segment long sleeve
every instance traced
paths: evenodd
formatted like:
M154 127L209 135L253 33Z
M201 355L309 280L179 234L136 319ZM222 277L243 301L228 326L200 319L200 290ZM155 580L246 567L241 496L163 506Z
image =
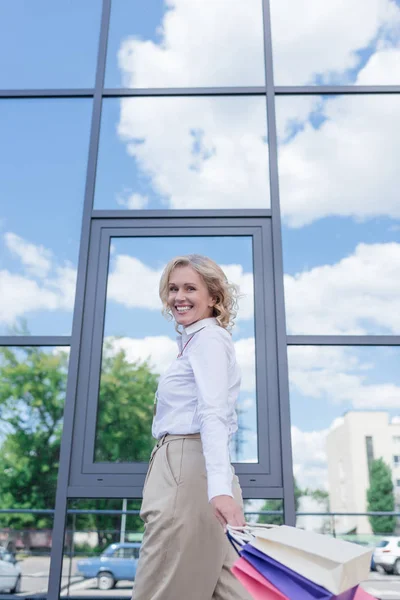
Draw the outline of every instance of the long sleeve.
M208 493L209 500L218 495L228 495L232 497L232 471L229 452L229 404L228 400L229 388L228 378L229 366L229 346L230 340L224 338L227 333L216 328L209 328L191 349L189 361L193 370L198 396L198 414L200 422L200 431L205 459L207 473Z

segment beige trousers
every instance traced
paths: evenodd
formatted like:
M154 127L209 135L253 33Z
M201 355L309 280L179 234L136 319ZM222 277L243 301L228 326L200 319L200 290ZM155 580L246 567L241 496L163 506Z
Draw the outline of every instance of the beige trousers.
M227 539L222 527L214 515L207 496L207 478L200 434L186 436L170 435L161 438L152 453L144 487L142 507L140 515L145 524L145 531L133 591L133 600L252 600L250 596L229 570L238 556ZM237 501L243 506L242 496L238 478L233 474L233 492Z

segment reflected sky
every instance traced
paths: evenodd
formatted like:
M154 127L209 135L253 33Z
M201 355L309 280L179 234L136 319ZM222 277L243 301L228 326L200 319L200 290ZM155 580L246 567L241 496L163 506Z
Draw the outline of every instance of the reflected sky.
M339 85L362 84L367 85L400 84L400 0L354 0L350 3L345 0L304 0L294 3L289 0L270 0L274 59L274 79L276 85Z
M281 98L277 99L277 119L279 140L278 159L282 215L287 319L289 332L299 334L391 334L400 332L400 286L397 274L400 269L400 205L398 195L400 179L394 156L400 153L399 120L400 114L397 97L368 95L364 96L309 97Z
M289 370L294 472L301 486L327 488L326 437L329 431L337 424L344 413L351 410L366 411L376 410L387 411L390 419L400 416L400 372L398 368L400 357L400 349L387 347L289 347Z
M0 85L2 89L78 88L94 86L102 4L101 0L57 0L37 0L31 2L24 0L5 1L0 2Z
M238 404L240 413L241 443L240 451L234 460L257 462L257 435L254 336L253 263L251 237L231 237L112 238L107 294L105 326L105 339L112 342L113 351L124 349L130 362L148 358L155 373L162 375L176 357L177 350L176 333L173 322L168 322L161 314L161 303L158 296L158 285L166 260L181 254L196 253L207 255L221 265L229 280L239 285L242 293L236 325L232 332L242 376L242 386Z
M0 220L0 289L0 334L7 334L11 326L20 318L25 318L31 334L44 335L67 335L71 334L72 312L75 292L76 266L79 247L92 104L90 100L0 100L0 161L2 165Z
M264 85L262 0L247 0L246 4L239 0L153 0L147 3L144 11L141 0L113 0L112 6L105 87L196 87Z
M208 97L201 98L157 98L105 99L103 105L100 145L96 185L95 208L159 209L164 208L185 209L242 208L269 207L268 152L265 98L259 97Z

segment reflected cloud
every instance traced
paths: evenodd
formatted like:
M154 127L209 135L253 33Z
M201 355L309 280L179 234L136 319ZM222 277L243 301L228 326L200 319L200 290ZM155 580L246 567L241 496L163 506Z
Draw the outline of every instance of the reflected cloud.
M175 209L252 208L269 206L268 158L266 112L265 99L257 97L166 97L162 98L126 98L120 100L120 116L117 128L119 140L126 145L126 152L132 159L132 170L125 173L124 178L135 178L138 189L133 192L142 194L141 189L147 185L146 195L152 195L159 205ZM99 173L108 167L104 164Z
M0 288L2 292L0 299L0 322L8 326L13 325L17 319L36 311L72 311L74 301L76 281L76 268L66 260L63 265L57 264L52 252L42 246L35 246L14 233L9 232L4 235L5 245L14 256L19 260L21 273L14 273L6 269L0 270Z
M400 329L400 312L399 308L400 288L400 243L388 243L386 244L359 244L353 254L332 265L322 265L295 275L285 275L285 290L288 330L292 334L304 333L311 334L347 334L360 335L369 333L373 329L378 329L380 333L397 333Z
M390 50L396 51L399 47L400 31L400 8L396 0L352 0L351 4L343 0L328 0L322 3L317 0L306 0L301 3L294 3L289 0L271 0L271 10L275 84L280 85L333 84L349 84L354 82L357 74L366 61L373 61L378 54L382 75L377 79L371 76L364 83L375 84L385 83L396 84L400 73L399 61L393 64Z
M317 431L303 431L296 426L292 426L291 432L293 459L293 472L298 484L302 489L306 488L317 489L327 489L328 483L327 472L326 440L329 429L325 429Z
M123 87L183 87L241 85L263 85L264 77L262 4L260 0L248 0L248 2L220 0L207 1L201 0L167 0L160 24L157 30L157 39L141 39L140 31L132 30L132 37L122 40L118 54L118 63L121 73ZM119 26L118 22L112 22L115 27Z
M334 405L346 404L356 409L372 409L377 408L400 409L400 384L382 381L378 375L381 365L382 351L377 350L376 363L364 359L362 351L344 347L291 347L289 353L289 378L293 391L305 397L316 399Z
M400 140L395 125L400 117L400 111L396 97L385 95L364 95L314 99L280 98L277 102L277 111L281 140L278 157L280 178L282 213L284 221L289 227L302 227L322 218L335 215L366 220L382 215L400 219L400 205L398 201L399 174L393 157L400 153ZM371 67L368 63L364 71ZM400 51L398 59L400 65Z

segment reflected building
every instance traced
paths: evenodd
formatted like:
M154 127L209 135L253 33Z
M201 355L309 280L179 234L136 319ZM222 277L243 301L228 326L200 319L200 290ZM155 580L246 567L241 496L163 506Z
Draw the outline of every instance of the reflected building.
M381 458L391 468L397 511L400 505L400 421L396 419L391 420L388 412L382 411L348 411L335 425L330 431L327 437L327 454L330 512L337 512L364 513L368 511L367 502L367 491L370 484L369 469L372 461ZM368 534L373 532L367 516L337 516L336 521L337 533L351 533Z

